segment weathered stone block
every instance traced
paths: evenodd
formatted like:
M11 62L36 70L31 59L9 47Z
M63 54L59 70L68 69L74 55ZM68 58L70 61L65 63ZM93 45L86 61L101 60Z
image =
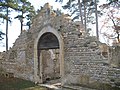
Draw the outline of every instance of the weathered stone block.
M78 80L80 80L80 84L84 85L88 85L89 83L89 78L91 78L87 75L80 75L80 79Z

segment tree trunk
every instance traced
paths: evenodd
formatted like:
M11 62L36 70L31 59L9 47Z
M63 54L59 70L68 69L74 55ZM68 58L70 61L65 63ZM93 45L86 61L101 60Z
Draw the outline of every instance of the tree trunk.
M7 18L6 23L6 51L8 51L8 14L9 10L8 12L8 6L6 12L7 12L6 15Z
M23 12L22 10L22 15L20 16L22 16L20 21L21 23L21 33L22 35L23 25Z
M87 25L86 22L87 24L86 19L87 19L86 16L86 1L84 4L84 23L85 33L87 30L86 31L87 27Z
M23 20L20 21L21 25L21 32L22 34L23 26Z
M114 19L113 20L110 16L110 18L112 21L115 28L115 30L117 34L117 41L120 42L119 38L120 38L119 32L116 26Z
M83 19L82 14L82 10L81 6L82 8L80 0L78 0L78 6L80 14L81 22L83 25Z
M117 35L117 40L119 44L120 42L120 38L119 40L120 36L118 30L116 31Z
M99 41L99 36L98 23L98 18L97 5L96 0L95 1L95 11L96 23L96 36Z

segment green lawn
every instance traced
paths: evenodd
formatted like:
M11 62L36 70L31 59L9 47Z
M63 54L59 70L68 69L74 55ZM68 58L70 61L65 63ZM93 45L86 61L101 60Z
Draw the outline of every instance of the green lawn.
M29 81L16 78L5 78L4 76L0 76L0 90L47 90L47 88L44 88L36 85L32 82Z

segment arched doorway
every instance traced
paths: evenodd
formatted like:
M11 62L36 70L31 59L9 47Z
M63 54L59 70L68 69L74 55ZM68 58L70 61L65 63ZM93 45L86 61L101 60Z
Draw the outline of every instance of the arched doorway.
M62 79L64 74L64 65L63 54L64 56L63 49L63 43L61 35L54 29L49 26L44 28L43 28L39 34L38 37L35 42L34 49L34 74L35 82L43 83L47 81L60 78Z
M53 33L49 32L45 33L40 37L38 44L38 73L40 77L41 75L42 81L43 83L47 82L51 80L59 79L60 77L60 67L59 52L59 42L57 38Z

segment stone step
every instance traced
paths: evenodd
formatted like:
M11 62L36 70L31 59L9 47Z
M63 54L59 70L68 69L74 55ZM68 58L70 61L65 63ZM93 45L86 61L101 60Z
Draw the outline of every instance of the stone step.
M9 61L2 61L4 62L0 62L4 65L15 65L17 63L12 61L11 62Z
M68 86L66 85L63 87L67 89L63 89L61 90L67 90L68 89L69 90L97 90L95 89L87 88L87 87L75 86L76 85L72 86Z
M37 84L43 87L49 88L51 90L62 90L60 89L62 85L60 84L62 83L58 82L51 81L52 83L39 84Z

